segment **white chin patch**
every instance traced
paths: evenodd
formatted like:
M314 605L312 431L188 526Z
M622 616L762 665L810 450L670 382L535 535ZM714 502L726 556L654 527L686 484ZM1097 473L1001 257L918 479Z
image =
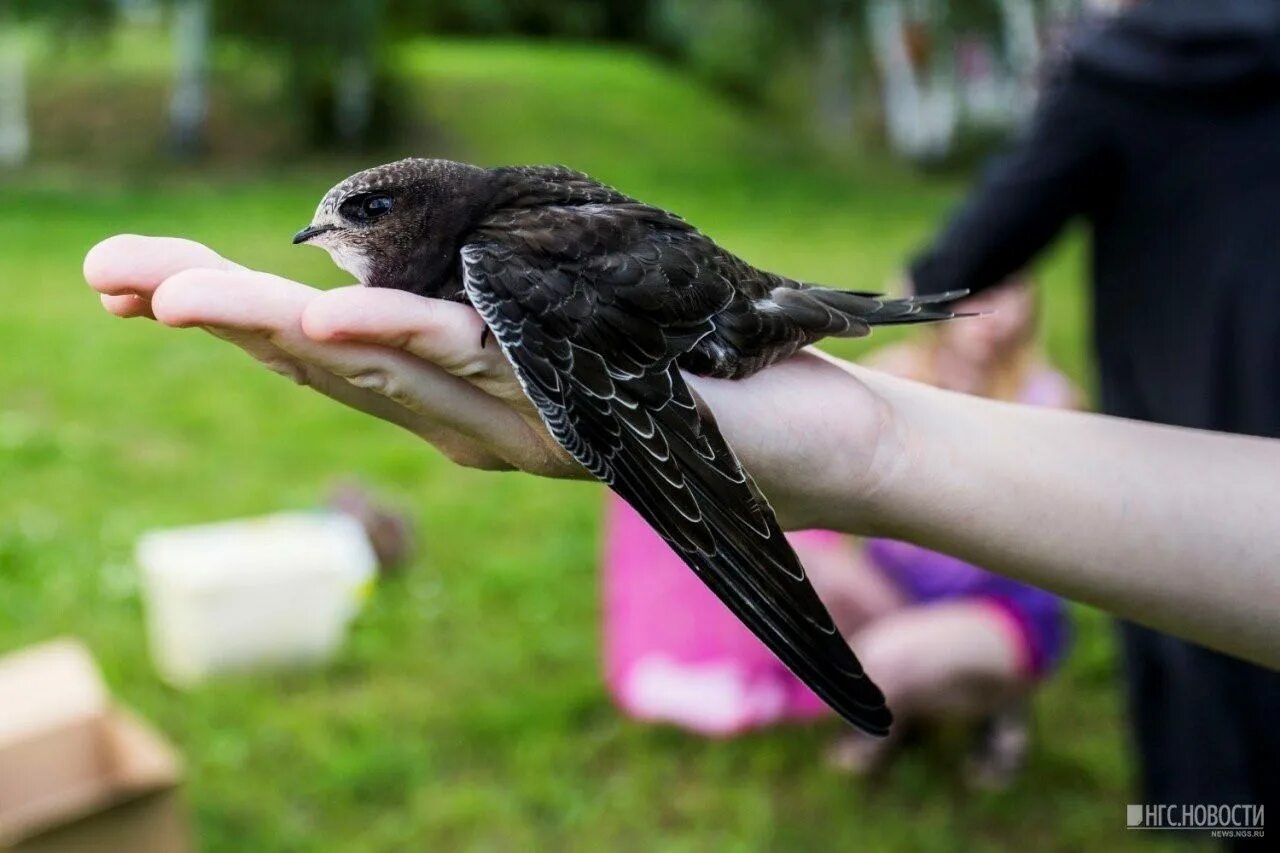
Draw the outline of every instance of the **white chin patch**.
M367 282L369 267L367 259L361 254L344 245L331 243L322 236L320 240L315 241L330 255L335 265L349 273L363 284Z

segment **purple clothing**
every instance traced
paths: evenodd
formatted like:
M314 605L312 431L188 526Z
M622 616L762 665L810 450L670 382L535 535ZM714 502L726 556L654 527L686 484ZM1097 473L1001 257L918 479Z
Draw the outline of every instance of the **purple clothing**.
M1061 660L1067 648L1069 637L1064 601L1043 590L993 574L955 558L905 543L882 539L867 541L865 552L874 565L899 587L913 602L920 603L967 598L989 599L1014 621L1024 641L1025 668L1030 676L1040 677L1051 671Z

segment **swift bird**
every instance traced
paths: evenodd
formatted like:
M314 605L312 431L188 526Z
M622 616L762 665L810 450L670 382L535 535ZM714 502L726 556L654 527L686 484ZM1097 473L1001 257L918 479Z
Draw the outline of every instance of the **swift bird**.
M892 721L880 689L868 678L807 579L767 502L722 436L708 407L689 388L680 372L732 379L745 377L826 336L863 337L872 326L941 320L955 316L944 305L963 293L900 299L817 286L759 270L716 245L684 220L563 166L484 168L445 160L407 159L359 172L328 191L310 224L292 239L325 248L337 264L368 286L396 288L425 296L469 303L479 312L554 439L579 463L633 506L710 588L783 662L845 719L868 733L884 735Z

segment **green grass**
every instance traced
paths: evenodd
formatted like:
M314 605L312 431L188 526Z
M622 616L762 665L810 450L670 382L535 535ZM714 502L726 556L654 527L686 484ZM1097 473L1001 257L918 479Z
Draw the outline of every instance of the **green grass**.
M162 727L188 757L190 799L206 850L1001 850L1017 845L1046 851L1135 847L1122 828L1129 776L1108 624L1081 608L1075 654L1035 703L1038 738L1024 782L1006 794L967 794L957 782L954 745L948 739L911 753L878 785L857 784L826 770L819 756L834 723L713 742L626 721L609 704L599 678L596 568L598 488L459 470L406 434L337 407L254 366L246 357L199 333L107 319L79 278L80 258L91 243L113 232L178 233L202 240L244 262L324 285L343 280L319 253L293 249L287 239L346 166L249 181L153 178L145 187L91 179L15 180L0 193L0 652L65 632L89 641L118 696ZM444 136L431 149L486 162L561 161L576 164L646 199L671 206L753 261L798 276L861 288L885 283L954 199L959 186L928 181L879 161L828 167L774 129L737 113L669 70L635 56L579 47L429 43L408 48L399 59ZM313 505L333 479L354 473L412 509L426 545L406 574L381 585L336 663L319 671L223 681L183 694L160 685L147 662L132 545L145 529ZM1046 267L1046 332L1052 354L1080 379L1085 372L1078 255L1068 250Z

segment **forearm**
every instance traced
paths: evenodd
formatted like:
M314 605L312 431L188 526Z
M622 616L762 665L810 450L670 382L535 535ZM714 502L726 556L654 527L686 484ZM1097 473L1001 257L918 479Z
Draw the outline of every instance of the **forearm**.
M857 375L894 409L901 439L900 458L885 470L868 506L852 514L839 505L824 523L839 528L864 518L880 533L921 543L1146 625L1273 667L1280 666L1280 442L1166 427L1099 416L1005 404L943 392L858 369Z

